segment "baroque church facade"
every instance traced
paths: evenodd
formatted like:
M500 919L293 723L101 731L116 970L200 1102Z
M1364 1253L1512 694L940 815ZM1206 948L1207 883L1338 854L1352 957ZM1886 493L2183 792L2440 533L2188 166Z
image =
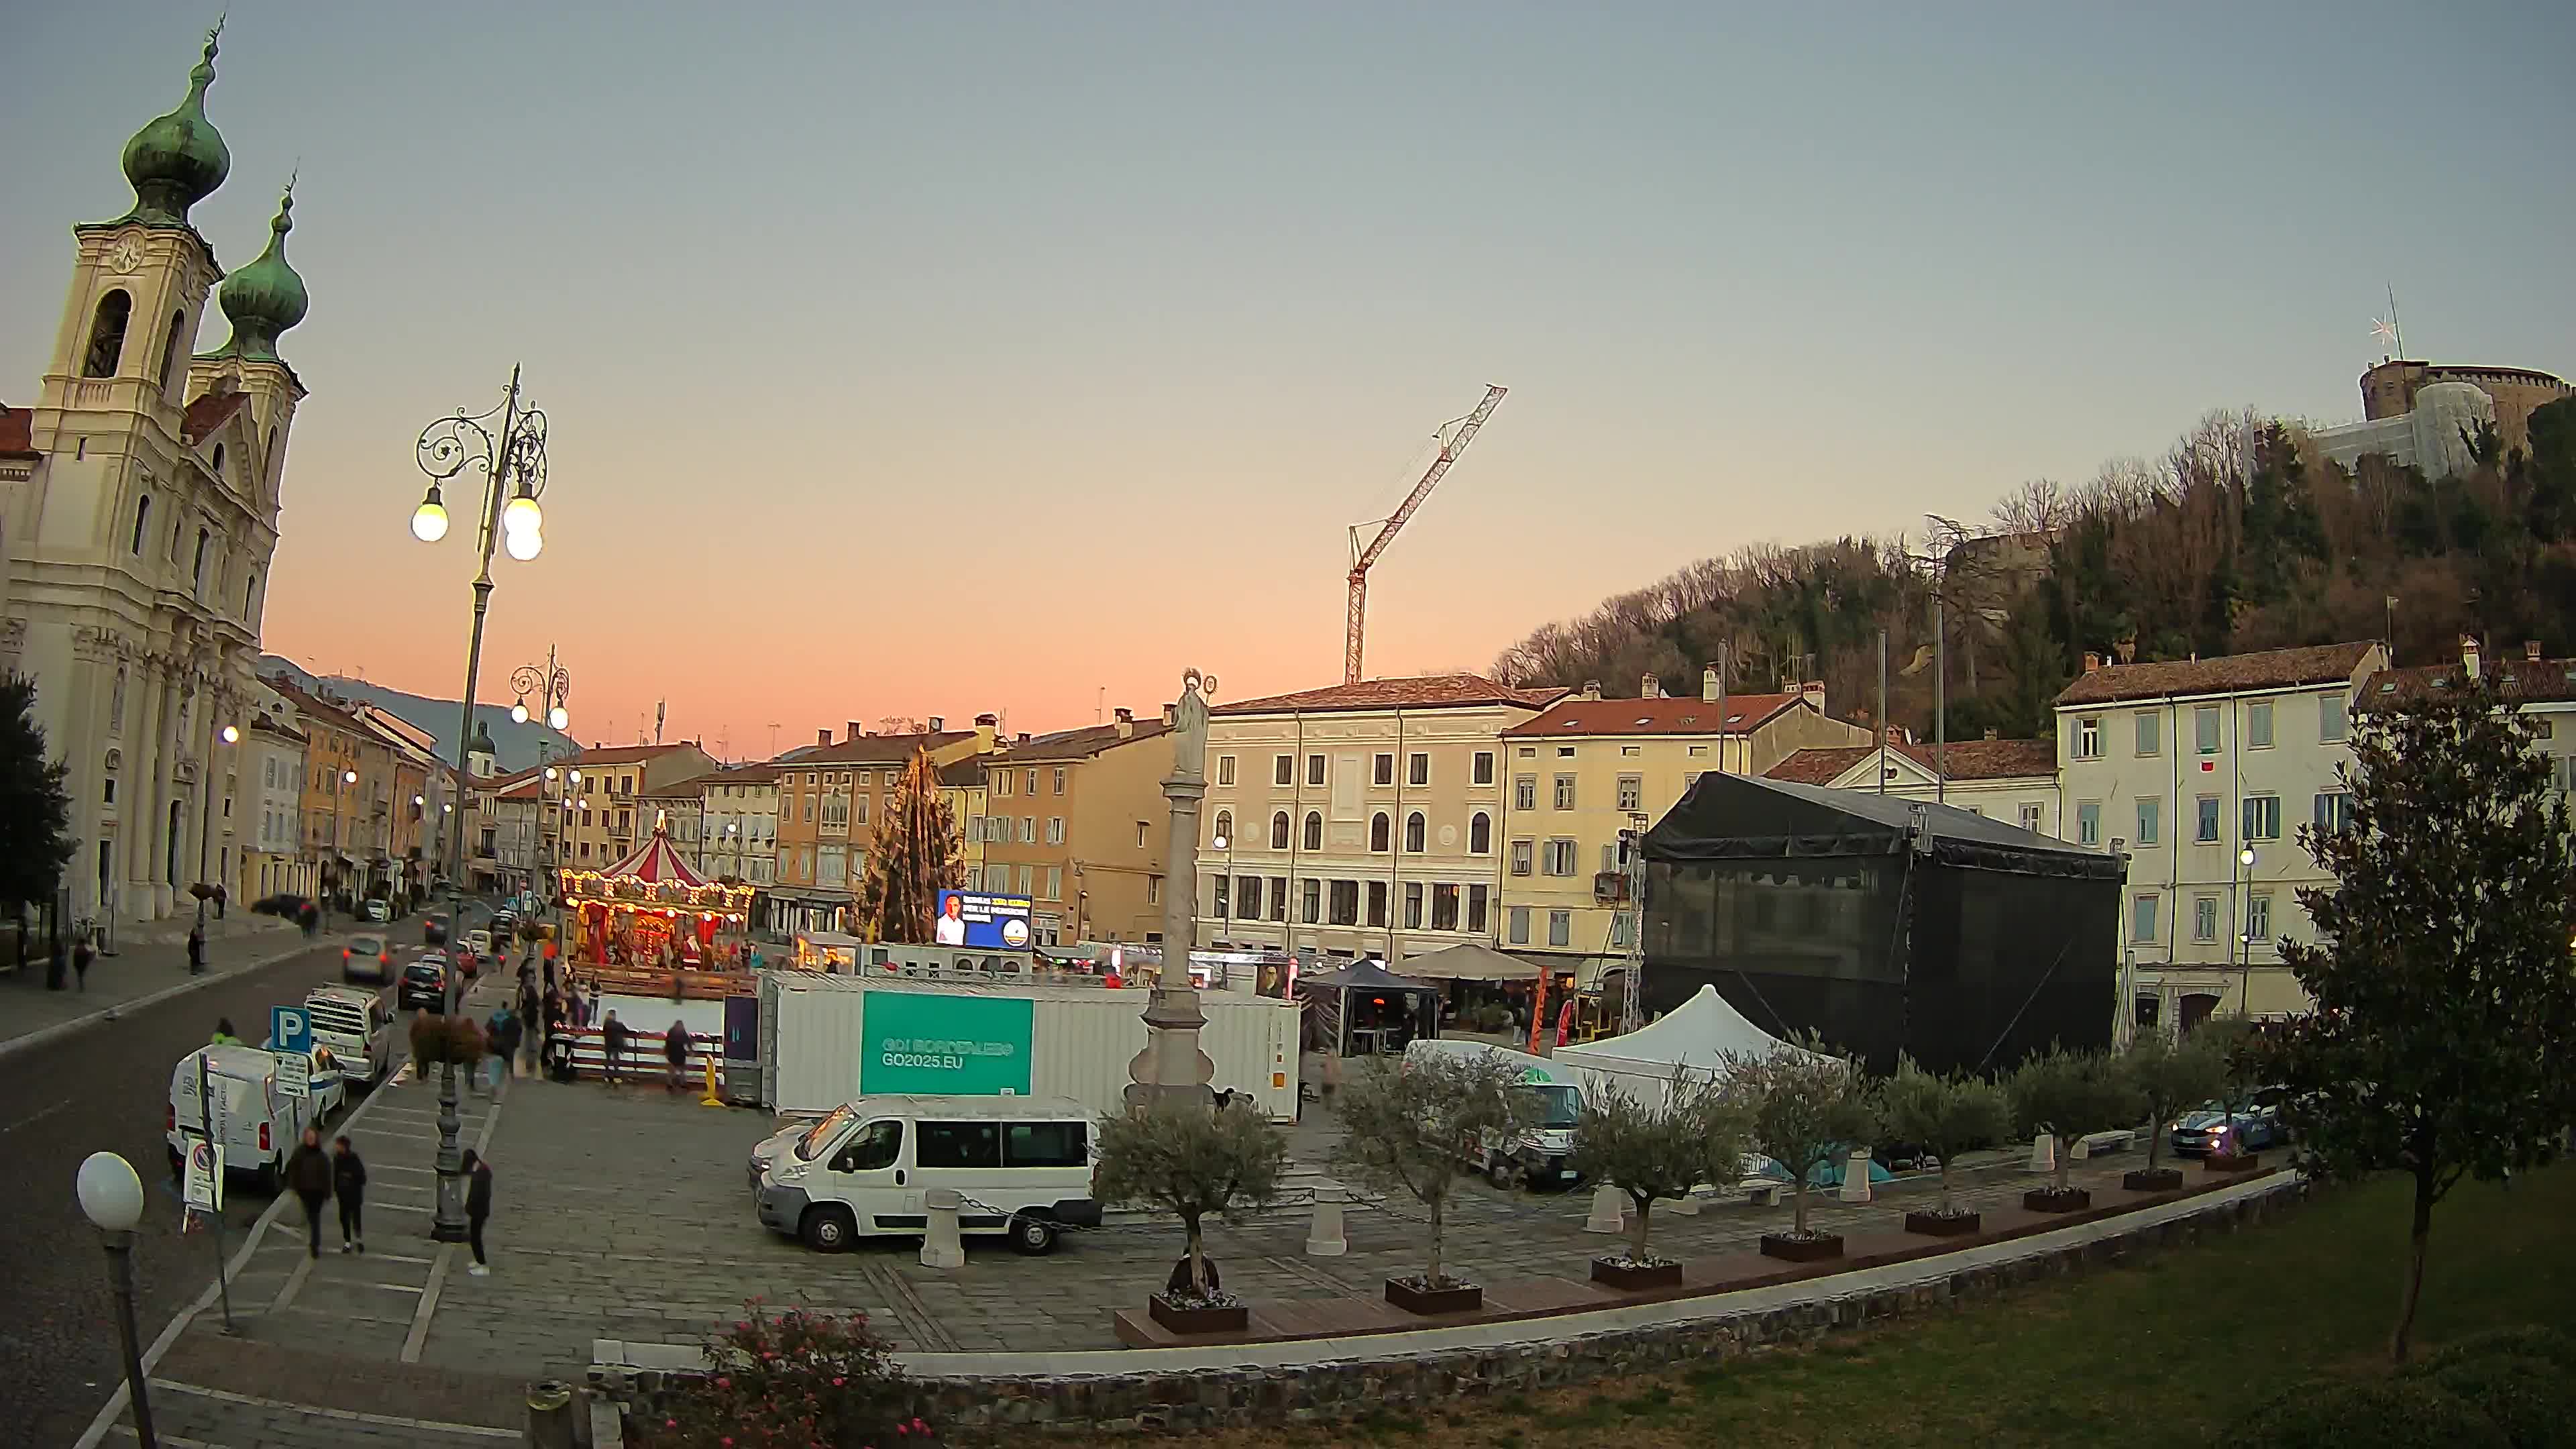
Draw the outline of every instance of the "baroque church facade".
M75 253L60 330L33 406L0 412L0 548L6 548L0 667L32 679L48 748L67 765L76 853L64 881L72 913L122 922L150 921L193 906L192 883L232 881L252 832L239 802L258 798L243 744L260 690L254 677L288 441L305 388L277 345L308 309L304 285L284 256L293 200L290 180L259 258L228 275L188 212L226 180L231 157L205 110L218 47L211 33L182 103L135 134L121 155L135 205L119 219L74 226ZM210 295L229 323L230 337L209 352L195 350Z

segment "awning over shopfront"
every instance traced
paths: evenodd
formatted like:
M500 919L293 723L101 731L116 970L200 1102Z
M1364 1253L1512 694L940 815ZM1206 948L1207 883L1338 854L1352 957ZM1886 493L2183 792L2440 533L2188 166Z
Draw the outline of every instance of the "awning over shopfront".
M1466 942L1424 955L1407 957L1402 964L1407 976L1427 981L1462 980L1529 983L1535 981L1541 968L1532 962L1515 957L1474 942Z

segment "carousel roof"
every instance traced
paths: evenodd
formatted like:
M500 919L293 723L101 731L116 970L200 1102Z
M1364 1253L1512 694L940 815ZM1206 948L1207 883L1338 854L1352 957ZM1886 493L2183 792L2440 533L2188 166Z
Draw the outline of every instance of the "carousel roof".
M643 845L623 859L602 869L598 874L609 880L631 879L647 885L675 885L693 890L711 884L708 878L688 865L668 840L666 824L657 820L653 833Z

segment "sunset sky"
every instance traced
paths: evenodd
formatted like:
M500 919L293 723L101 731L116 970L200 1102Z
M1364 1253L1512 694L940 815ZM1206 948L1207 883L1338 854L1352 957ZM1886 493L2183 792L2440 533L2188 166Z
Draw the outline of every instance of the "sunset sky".
M974 5L321 5L232 0L210 110L233 154L231 180L195 216L228 266L256 256L281 183L301 167L291 251L313 309L281 347L311 390L293 440L265 642L310 668L448 696L463 683L471 529L431 548L409 540L416 434L440 412L492 404L515 361L553 422L546 554L497 570L482 697L506 703L508 668L562 649L580 738L625 743L667 698L671 732L754 756L854 718L1005 711L1014 731L1088 724L1100 703L1150 709L1196 664L1233 699L1338 679L1348 526L1390 512L1428 456L1429 433L1499 381L1511 396L1373 576L1370 672L1479 668L1531 626L1740 544L1917 528L1925 511L1975 515L2025 477L2085 478L2109 455L2154 451L2217 405L2346 421L2393 283L2411 352L2438 360L2576 370L2567 137L2576 133L2576 6L2508 6ZM180 98L214 4L9 5L0 400L32 402L60 319L74 224L122 214L121 144Z

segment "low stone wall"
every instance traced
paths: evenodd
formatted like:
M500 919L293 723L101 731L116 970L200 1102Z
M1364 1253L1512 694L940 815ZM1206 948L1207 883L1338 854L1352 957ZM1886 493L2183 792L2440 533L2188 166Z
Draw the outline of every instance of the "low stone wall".
M1031 1433L1213 1428L1344 1419L1373 1407L1430 1405L1469 1395L1543 1390L1814 1341L1828 1334L1996 1295L2022 1285L2106 1266L2274 1218L2304 1198L2305 1184L2286 1175L2277 1185L2158 1222L2103 1221L2097 1234L2066 1244L2026 1240L2022 1253L1941 1273L1937 1257L1878 1271L1903 1277L1885 1285L1839 1285L1840 1275L1788 1285L1808 1295L1785 1304L1730 1311L1718 1306L1667 1322L1581 1332L1576 1325L1597 1313L1516 1321L1507 1326L1527 1339L1468 1347L1405 1349L1413 1335L1385 1335L1368 1343L1376 1352L1282 1364L1101 1373L991 1374L922 1377L916 1411L952 1440L1014 1440ZM628 1363L594 1366L591 1387L636 1412L649 1412L680 1374L675 1366Z

